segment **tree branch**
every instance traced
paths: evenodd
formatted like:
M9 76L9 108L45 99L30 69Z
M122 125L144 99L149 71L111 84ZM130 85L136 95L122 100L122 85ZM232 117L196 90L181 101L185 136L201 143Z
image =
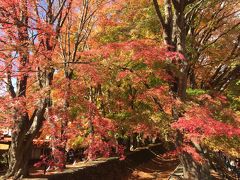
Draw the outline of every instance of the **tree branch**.
M153 0L153 3L158 17L163 28L165 27L165 24L164 19L160 10L160 8L157 0Z

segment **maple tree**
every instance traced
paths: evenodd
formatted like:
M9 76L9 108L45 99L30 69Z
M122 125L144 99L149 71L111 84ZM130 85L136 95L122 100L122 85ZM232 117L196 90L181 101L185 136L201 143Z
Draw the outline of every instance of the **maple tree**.
M2 82L5 82L5 87L8 93L5 96L2 103L7 106L1 112L8 112L10 116L4 117L11 122L12 136L12 141L9 152L9 166L6 177L12 177L16 179L27 174L29 154L31 151L33 138L37 135L45 118L45 115L51 105L51 86L55 69L53 68L55 53L54 51L57 45L56 39L59 35L62 26L65 21L71 6L71 1L59 1L59 4L49 1L29 1L25 0L17 1L1 1L1 42L2 50L1 57L2 61L1 65L3 70L1 73Z
M230 83L235 81L238 77L239 73L239 69L238 64L234 63L239 57L237 53L239 50L238 34L233 33L239 28L239 18L235 15L240 11L235 7L239 6L239 2L225 1L175 1L164 1L160 6L157 0L153 0L154 6L159 19L162 26L164 42L172 47L172 51L179 51L186 57L186 61L178 66L179 75L175 76L176 82L173 86L173 91L184 101L187 95L188 79L190 80L190 85L194 88L198 88L198 83L196 79L195 73L203 73L199 76L204 79L200 87L206 90L211 90L224 91ZM202 165L195 164L187 154L183 153L180 158L182 163L188 173L184 174L189 178L209 178L210 173L208 171L207 162ZM233 44L232 48L223 59L216 56L212 59L208 57L212 57L212 51L219 55L222 53L217 52L218 43L222 44L225 38L230 38L231 34L237 44ZM183 112L176 112L175 117L178 122L186 123L186 128L188 130L187 125L192 123L181 117ZM219 64L215 72L209 79L209 73L205 73L208 68L207 72L214 72L213 67L215 64L211 62L211 60L216 61L216 58ZM185 134L185 130L183 133L177 135L177 142L176 144L181 146L182 137L181 136ZM206 125L205 133L208 133L207 128L211 125L206 122L202 122ZM232 67L229 69L227 64L232 62ZM198 143L193 143L196 149L199 146ZM208 12L212 12L209 20ZM164 17L161 10L161 9L162 7L164 10ZM193 125L198 129L199 128L196 124ZM195 124L197 119L193 118ZM211 67L207 67L209 62ZM227 70L223 70L224 65ZM227 20L228 22L226 27L225 25ZM199 106L203 109L205 107ZM198 115L196 108L196 115ZM204 76L208 74L208 77ZM179 125L181 129L181 123ZM230 47L228 47L228 52Z
M100 27L96 34L96 38L99 42L104 44L117 41L118 42L126 41L128 39L138 39L145 38L158 40L160 39L169 46L170 51L182 53L187 61L179 61L174 65L163 66L158 70L168 72L164 74L170 76L173 81L168 81L169 91L175 95L173 97L188 101L189 99L189 92L202 92L207 93L213 91L220 91L224 92L228 88L229 84L233 85L237 80L239 76L239 52L238 32L239 26L239 18L237 15L239 11L239 2L227 1L167 1L160 1L154 0L152 6L149 6L149 2L145 1L138 2L118 1L116 9L109 7L108 12L100 23ZM187 163L182 162L188 172L195 170L187 167L196 167L194 175L199 174L199 177L204 177L204 174L209 175L208 166L204 171L204 166L200 165L189 165L195 162L189 157L185 158ZM179 107L173 105L171 110L173 113L171 118L177 120L183 115L184 111L188 111L185 106L186 101ZM120 74L120 77L129 77L133 70L124 66L126 71ZM224 46L229 53L224 53L221 47L226 43L230 46ZM161 102L162 97L159 99L155 97L155 103ZM213 13L210 20L209 12ZM160 21L160 24L156 22L157 17ZM194 89L186 89L191 86ZM217 124L219 117L215 119ZM153 13L154 8L157 13ZM110 19L108 13L112 15ZM138 87L136 91L143 87ZM164 108L161 113L165 113ZM203 171L198 171L203 167ZM200 106L200 109L206 107ZM199 89L194 88L203 88L203 90ZM195 99L192 96L190 99ZM190 149L195 149L189 146Z

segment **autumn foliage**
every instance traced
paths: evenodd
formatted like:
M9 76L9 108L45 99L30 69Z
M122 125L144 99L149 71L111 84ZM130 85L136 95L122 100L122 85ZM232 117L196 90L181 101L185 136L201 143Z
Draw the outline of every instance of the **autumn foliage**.
M126 142L134 144L135 140L142 143L158 138L163 142L167 142L176 147L175 154L189 154L197 164L207 162L207 157L198 149L198 145L210 151L224 150L227 154L239 157L239 148L235 148L240 136L239 107L239 44L240 40L238 32L239 26L239 17L235 15L239 4L228 1L205 2L189 1L151 1L143 0L139 1L125 0L112 1L98 0L89 1L67 0L52 1L44 0L37 1L31 0L0 0L0 114L1 128L8 128L12 130L12 140L9 169L6 177L13 177L18 178L27 175L28 157L34 142L41 146L42 142L47 141L51 150L50 154L41 156L41 161L35 165L55 166L62 171L66 164L65 150L74 149L84 149L84 159L91 160L101 157L119 156L123 160L128 147ZM218 144L218 139L235 147L231 151ZM209 20L210 11L214 13Z

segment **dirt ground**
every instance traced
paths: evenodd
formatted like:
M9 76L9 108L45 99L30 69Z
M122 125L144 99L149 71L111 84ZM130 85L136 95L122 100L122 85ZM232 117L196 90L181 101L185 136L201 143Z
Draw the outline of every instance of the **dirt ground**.
M156 157L152 159L147 162L140 165L133 169L132 168L132 172L129 176L128 179L131 180L138 180L136 179L142 180L146 179L163 180L167 180L172 171L176 168L179 163L180 162L176 159L166 159L160 156L156 156Z
M74 165L67 165L67 168L63 172L55 171L48 171L44 176L43 169L35 168L31 168L29 177L23 179L36 179L61 180L77 180L81 179L88 180L128 180L149 179L164 180L168 178L172 171L176 168L179 163L177 159L164 158L163 155L165 151L159 144L150 148L140 149L135 151L128 154L125 160L120 161L116 158L101 158L94 161L84 162L79 162Z
M125 160L121 162L115 161L116 162L111 162L106 159L90 162L80 162L73 165L68 165L66 170L64 170L67 175L66 171L74 171L78 169L84 169L82 174L74 175L76 176L71 176L71 179L77 179L81 177L81 179L98 180L104 179L105 180L137 180L146 179L167 180L170 174L171 174L180 162L176 159L164 158L162 150L158 148L155 148L158 150L153 151L149 149L144 149L134 152L128 156ZM51 179L59 179L54 177L54 173L56 175L60 172L48 172L46 177L38 174L42 174L43 170L36 170L31 172L32 177L39 177L43 178L43 177ZM67 176L61 176L62 179L68 179ZM92 167L98 167L94 169Z

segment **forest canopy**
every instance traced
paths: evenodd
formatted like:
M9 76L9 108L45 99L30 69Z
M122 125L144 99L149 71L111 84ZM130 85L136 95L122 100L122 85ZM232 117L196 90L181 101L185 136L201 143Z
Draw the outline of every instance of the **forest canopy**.
M100 157L118 156L123 160L126 147L118 141L132 139L136 136L142 140L160 138L162 142L173 144L177 155L187 172L186 177L202 179L210 174L209 169L213 160L207 152L223 152L234 158L240 158L240 12L240 2L231 0L86 0L0 0L0 120L2 129L11 128L11 145L9 151L9 166L5 178L13 177L17 179L28 174L28 168L29 154L33 146L33 140L50 140L51 155L55 158L54 165L63 170L66 162L62 149L72 149L85 148L85 157L90 160Z

